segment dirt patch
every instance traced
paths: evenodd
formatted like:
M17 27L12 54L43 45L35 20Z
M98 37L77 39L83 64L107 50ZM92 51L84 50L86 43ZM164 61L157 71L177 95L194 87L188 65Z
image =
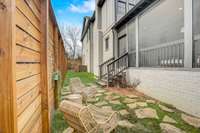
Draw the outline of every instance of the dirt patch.
M132 94L140 97L146 97L143 93L139 92L132 88L121 88L113 87L109 87L104 89L106 89L106 90L119 94L127 96Z

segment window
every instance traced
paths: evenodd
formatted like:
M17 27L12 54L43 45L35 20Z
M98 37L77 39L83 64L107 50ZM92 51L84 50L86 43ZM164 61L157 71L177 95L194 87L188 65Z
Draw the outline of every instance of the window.
M194 33L193 32L194 36L194 40L193 51L194 58L193 59L193 66L196 67L200 67L200 1L198 0L194 0L193 3L193 23L194 31L193 29Z
M117 2L116 7L117 11L116 15L117 13L117 20L119 20L130 10L141 0L116 0Z
M126 13L126 0L117 0L117 20L121 19Z
M161 1L154 6L139 17L139 63L141 67L183 67L184 61L184 6L184 1L182 0L163 0L165 1Z
M109 49L109 38L106 38L105 43L105 50L108 51Z

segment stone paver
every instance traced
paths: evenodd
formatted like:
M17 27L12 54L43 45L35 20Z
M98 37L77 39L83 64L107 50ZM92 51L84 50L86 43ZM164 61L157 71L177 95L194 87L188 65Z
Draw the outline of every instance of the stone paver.
M142 109L139 109L135 110L135 115L136 113L137 118L143 119L144 118L153 118L158 119L158 116L156 110L155 110L151 108L146 108Z
M66 96L67 95L72 94L72 93L68 91L65 91L61 93L62 96Z
M97 97L102 96L102 93L98 93L94 95Z
M108 101L112 104L121 104L121 102L117 100L113 100L115 101Z
M123 103L128 104L133 103L137 101L136 99L126 98L123 100Z
M107 95L111 95L115 93L109 92L104 93Z
M99 101L98 100L98 98L89 98L88 100L87 98L87 102L91 103Z
M62 132L65 133L73 133L74 131L74 129L70 127L67 128L67 129Z
M193 117L185 114L181 114L181 117L184 121L190 125L191 125L197 128L200 128L200 119L198 118Z
M146 100L147 103L155 104L157 102L154 100Z
M131 123L127 120L122 120L118 122L118 126L129 128L135 127L135 125Z
M105 90L101 89L96 91L99 93L105 93L107 91Z
M172 123L177 123L174 119L166 115L165 117L164 115L163 122Z
M178 128L170 124L165 123L161 123L160 126L163 133L185 133L185 132Z
M134 109L138 107L146 107L147 105L147 103L145 102L138 102L134 103L128 104L127 105L130 109Z
M147 105L147 103L145 102L136 102L137 105L141 107L146 107Z
M104 98L107 100L115 100L120 98L120 96L118 95L109 95Z
M113 111L112 107L110 106L103 106L102 108L109 111Z
M124 110L119 111L120 115L124 116L129 114L129 112L128 111L124 109Z
M134 109L137 108L137 104L135 103L131 103L133 104L127 104L127 105L130 109Z
M130 98L138 98L138 96L131 94L132 95L126 95Z
M163 105L158 104L160 105L159 106L162 110L167 112L171 112L171 113L175 111Z
M103 106L107 104L107 102L103 101L101 102L99 102L94 105L98 106Z

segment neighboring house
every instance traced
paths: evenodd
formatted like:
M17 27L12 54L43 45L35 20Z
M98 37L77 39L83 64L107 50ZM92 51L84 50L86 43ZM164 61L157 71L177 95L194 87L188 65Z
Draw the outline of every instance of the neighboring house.
M126 71L127 80L130 85L140 81L140 85L136 89L152 97L173 105L182 110L193 115L200 117L200 90L200 18L200 0L96 0L95 18L97 18L88 25L92 25L91 31L92 35L90 46L88 51L85 50L87 44L83 41L83 52L85 55L89 51L92 51L89 56L85 56L85 58L90 58L93 64L87 64L91 68L90 70L99 69L91 72L93 72L102 79L105 78L109 81L114 77ZM82 40L86 39L86 34L84 31L82 35ZM86 32L86 27L84 24L83 28ZM98 55L95 51L98 51Z

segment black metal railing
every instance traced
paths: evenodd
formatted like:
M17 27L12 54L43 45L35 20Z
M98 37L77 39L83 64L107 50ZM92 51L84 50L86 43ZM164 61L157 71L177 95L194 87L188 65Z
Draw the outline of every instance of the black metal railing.
M99 65L100 75L100 79L105 78L103 77L107 76L107 65L114 60L114 57L113 57L108 60Z
M122 72L126 69L128 68L128 53L125 53L125 54L121 56L107 65L108 76L108 80L111 79L117 75Z
M200 68L200 33L199 35L195 35L194 37L193 52L193 67L196 68Z
M184 42L183 40L179 40L168 44L161 45L154 47L143 49L142 48L139 52L139 61L140 67L183 67L184 65Z

